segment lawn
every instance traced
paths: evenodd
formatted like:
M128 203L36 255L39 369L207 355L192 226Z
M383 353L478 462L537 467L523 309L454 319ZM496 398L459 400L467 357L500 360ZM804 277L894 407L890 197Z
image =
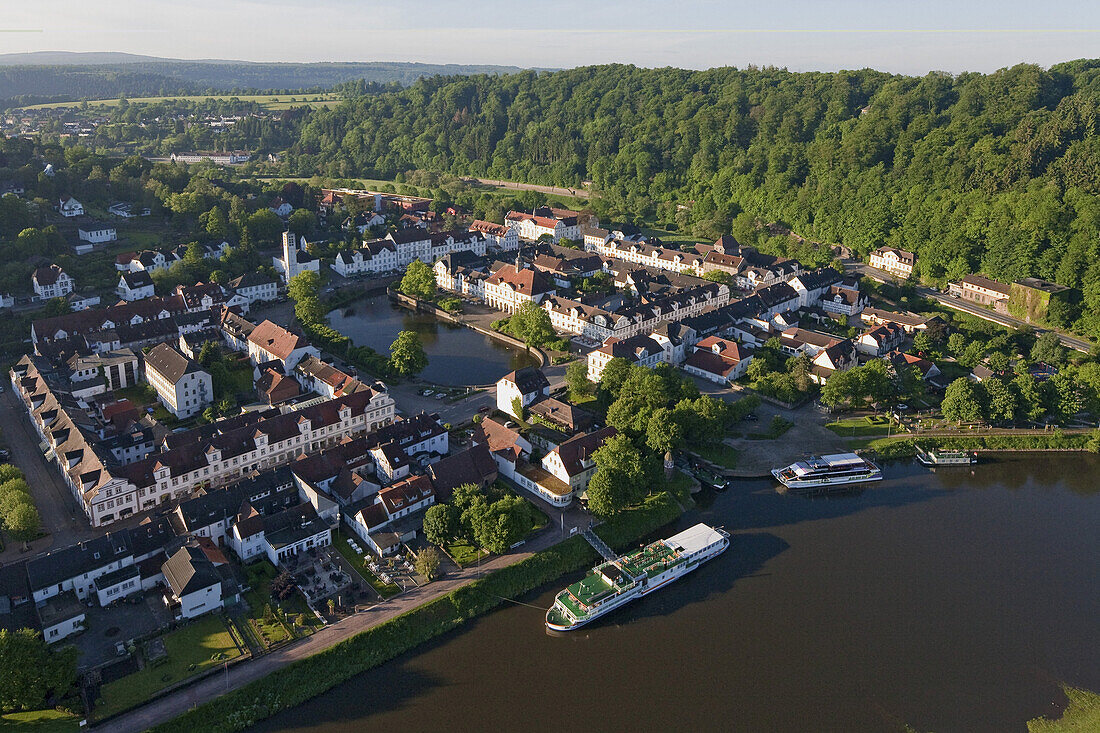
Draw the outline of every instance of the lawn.
M836 421L826 424L826 428L842 437L865 437L885 435L889 433L897 432L899 426L896 422L885 416L876 415L851 418Z
M272 602L270 589L271 581L275 576L276 570L270 562L266 560L248 567L250 591L244 596L250 607L249 620L253 630L267 648L286 640L291 636L287 627L279 618ZM265 619L265 609L268 605L272 607L272 615L270 619Z
M146 668L103 686L100 693L102 704L96 707L96 718L101 718L130 708L146 700L162 689L235 657L240 654L220 614L200 619L162 637L168 656L164 662Z
M71 733L79 730L80 717L52 709L5 714L0 716L0 729L13 731L13 733Z
M127 399L131 402L140 407L154 404L158 404L155 392L148 384L143 382L133 386L117 390L113 393L117 399Z
M333 543L337 549L360 576L365 581L385 600L401 592L401 587L393 583L385 584L368 568L367 563L372 556L366 553L359 555L351 548L347 541L347 535L342 527L334 534Z
M666 482L665 489L671 494L676 497L681 504L690 506L693 502L690 491L693 481L692 477L677 469L670 480Z
M483 550L481 550L471 543L465 540L458 540L450 544L444 545L444 549L449 556L459 565L463 567L473 564L478 561L478 557L486 557L489 553Z
M736 468L737 464L738 454L737 450L723 443L713 446L696 446L691 449L692 452L710 462L729 469Z
M641 227L640 232L647 236L660 238L665 244L698 243L705 241L704 238L694 236L689 233L677 232L653 228Z

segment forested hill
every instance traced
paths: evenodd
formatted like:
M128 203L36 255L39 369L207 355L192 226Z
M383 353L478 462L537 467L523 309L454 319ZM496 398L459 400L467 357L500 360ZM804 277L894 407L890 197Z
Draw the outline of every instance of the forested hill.
M363 80L382 84L397 83L406 86L423 77L445 74L499 74L519 71L519 67L484 65L427 64L398 62L326 63L257 63L234 61L189 61L111 54L92 55L74 54L73 59L90 58L88 63L42 64L12 64L6 62L34 60L57 61L66 57L57 55L16 54L0 56L0 101L16 99L28 104L34 101L93 99L180 94L199 94L223 92L257 92L328 88L347 81ZM119 60L102 64L118 56Z
M798 233L865 252L884 243L918 251L921 275L938 280L980 270L999 278L1040 276L1074 286L1088 285L1091 304L1100 305L1100 135L1100 61L1073 61L1047 70L1026 64L991 74L930 74L919 79L876 72L796 73L772 69L648 70L625 66L586 67L546 74L527 72L501 77L429 78L402 92L362 98L336 108L314 111L287 159L288 171L387 177L414 168L569 186L591 179L614 215L653 218L708 237L747 225L743 211L767 221L784 221Z

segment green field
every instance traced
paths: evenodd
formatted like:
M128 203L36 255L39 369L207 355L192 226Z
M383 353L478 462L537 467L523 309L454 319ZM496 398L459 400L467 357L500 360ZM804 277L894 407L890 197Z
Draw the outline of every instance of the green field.
M262 105L265 109L274 110L288 109L295 106L325 107L337 105L341 100L331 93L310 93L312 94L254 95L199 95L138 97L126 99L129 104L153 104L168 101L190 101L199 102L207 100L227 101L237 99L243 102L254 102ZM83 101L68 101L64 102L45 103L26 107L23 109L52 109L82 106ZM90 107L117 107L121 100L117 99L87 100Z
M17 733L72 733L78 730L80 717L51 709L34 711L4 714L0 716L0 729Z
M100 693L103 703L96 708L96 717L101 719L107 716L130 708L146 700L161 689L199 673L226 660L239 656L239 652L220 615L212 614L162 637L168 655L167 661L141 670L103 686Z

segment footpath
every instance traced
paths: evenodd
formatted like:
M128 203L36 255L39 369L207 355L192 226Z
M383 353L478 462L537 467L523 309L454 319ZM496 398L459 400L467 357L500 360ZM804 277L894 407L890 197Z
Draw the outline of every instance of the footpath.
M357 634L374 627L472 582L482 575L516 563L562 540L561 533L551 528L526 543L523 551L497 557L481 563L480 567L470 567L424 586L415 589L328 626L300 641L231 668L227 674L210 676L103 723L92 726L94 730L109 733L136 733L166 722L201 704L228 692L242 687L292 663L327 649ZM533 621L542 624L542 618Z

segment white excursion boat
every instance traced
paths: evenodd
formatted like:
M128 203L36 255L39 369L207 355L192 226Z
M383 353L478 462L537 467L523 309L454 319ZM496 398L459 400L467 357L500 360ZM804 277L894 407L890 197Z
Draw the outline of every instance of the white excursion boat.
M690 572L727 549L730 541L727 531L700 523L667 539L661 540L628 554L596 566L591 574L560 592L546 615L546 627L554 631L568 631L577 629L606 614L634 600L659 589Z
M773 469L772 474L783 486L792 491L829 491L852 485L882 480L882 470L873 462L854 453L840 453L818 456L812 456L785 467Z

